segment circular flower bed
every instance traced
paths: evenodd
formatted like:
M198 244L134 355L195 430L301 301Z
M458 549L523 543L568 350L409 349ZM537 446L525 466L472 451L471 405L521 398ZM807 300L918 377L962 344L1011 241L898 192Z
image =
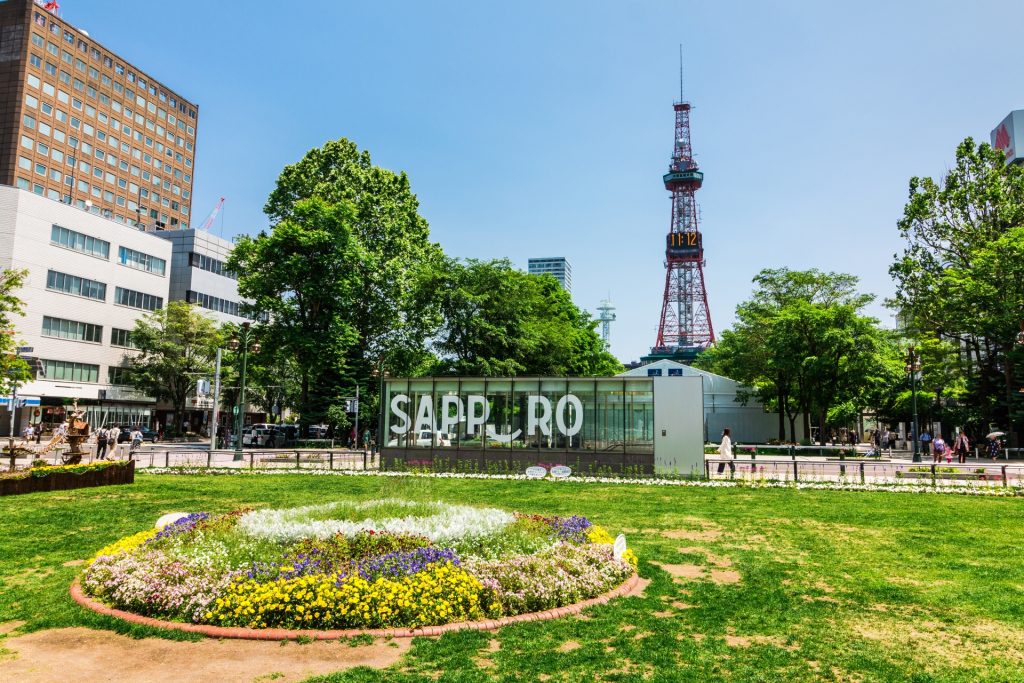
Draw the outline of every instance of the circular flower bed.
M304 629L411 628L504 617L558 608L606 593L633 575L637 559L631 550L613 549L614 539L607 531L582 517L546 517L521 515L494 508L480 508L436 502L425 503L391 500L340 502L282 510L237 511L215 516L204 513L187 514L159 529L143 531L103 548L88 564L80 582L85 593L113 607L148 617L227 627Z

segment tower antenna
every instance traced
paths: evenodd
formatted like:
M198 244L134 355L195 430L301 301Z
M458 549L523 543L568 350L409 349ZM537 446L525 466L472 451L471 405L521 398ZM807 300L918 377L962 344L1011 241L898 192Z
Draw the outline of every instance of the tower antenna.
M680 102L684 101L684 79L683 56L683 49L682 44L679 45L680 77Z

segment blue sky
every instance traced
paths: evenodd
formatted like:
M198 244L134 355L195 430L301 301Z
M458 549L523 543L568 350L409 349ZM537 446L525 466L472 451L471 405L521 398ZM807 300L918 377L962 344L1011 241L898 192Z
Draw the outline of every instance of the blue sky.
M695 152L706 179L700 194L710 305L716 330L730 326L736 304L749 296L751 277L764 267L819 268L859 275L863 289L884 298L893 292L887 266L901 245L896 229L911 175L939 175L951 164L956 144L968 135L984 139L1010 109L1024 107L1024 75L1019 56L1024 4L1009 1L807 2L345 2L341 1L124 3L120 0L64 0L61 15L200 106L193 215L196 225L224 195L223 235L254 232L268 225L261 209L281 168L330 138L347 137L370 151L377 165L408 172L435 240L456 257L507 257L524 268L529 256L565 255L572 261L575 302L591 311L609 294L619 310L611 348L623 361L640 357L655 341L664 278L663 253L670 206L661 179L672 151L673 99L678 97L678 44L683 44ZM891 315L879 304L872 311L889 324Z

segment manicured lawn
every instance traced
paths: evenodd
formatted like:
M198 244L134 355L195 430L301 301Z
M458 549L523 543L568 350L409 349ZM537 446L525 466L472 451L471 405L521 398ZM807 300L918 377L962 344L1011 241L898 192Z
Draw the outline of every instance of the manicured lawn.
M672 488L410 478L284 476L182 477L139 475L135 485L0 498L0 622L25 621L22 631L71 626L103 628L130 634L188 638L130 626L80 609L66 591L79 567L64 564L86 558L105 544L151 525L159 515L172 511L226 511L242 505L282 507L345 497L367 498L389 496L494 505L532 513L585 515L615 533L624 530L640 558L640 574L651 581L642 595L588 610L584 617L511 626L496 633L467 632L417 640L399 664L387 670L354 669L316 681L652 680L693 681L1021 681L1024 657L1024 500L909 494L774 490Z

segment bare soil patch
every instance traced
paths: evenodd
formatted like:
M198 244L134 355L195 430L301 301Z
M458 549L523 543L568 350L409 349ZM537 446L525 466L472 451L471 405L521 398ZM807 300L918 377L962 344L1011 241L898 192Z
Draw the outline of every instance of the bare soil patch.
M682 529L661 531L661 536L669 539L676 540L705 541L714 541L720 538L721 532L716 529L709 528L698 530L686 530Z
M760 635L750 636L740 636L728 634L725 637L726 644L730 647L734 647L747 648L754 645L770 645L790 651L796 650L799 646L795 644L786 644L784 640L776 636L764 636Z
M704 569L701 565L685 564L672 564L652 563L661 568L675 578L680 579L698 579L702 577L704 573Z
M561 653L565 653L570 652L577 649L581 647L580 643L576 641L571 640L563 643L556 650Z
M26 623L23 621L11 621L7 622L0 623L0 635L4 635L10 633L24 625Z
M711 572L711 580L717 584L733 584L741 582L741 575L737 571L729 569L713 569Z
M207 639L195 642L172 641L154 638L134 639L110 632L81 628L67 628L41 631L4 640L4 646L14 652L14 658L0 663L0 679L22 683L51 683L55 681L141 683L192 683L196 681L216 681L220 683L249 683L257 677L280 673L274 680L286 683L357 666L384 668L393 665L410 646L411 639L397 639L389 643L379 640L372 645L356 647L337 642L319 641L304 645L290 643L285 646L273 641L223 640Z

